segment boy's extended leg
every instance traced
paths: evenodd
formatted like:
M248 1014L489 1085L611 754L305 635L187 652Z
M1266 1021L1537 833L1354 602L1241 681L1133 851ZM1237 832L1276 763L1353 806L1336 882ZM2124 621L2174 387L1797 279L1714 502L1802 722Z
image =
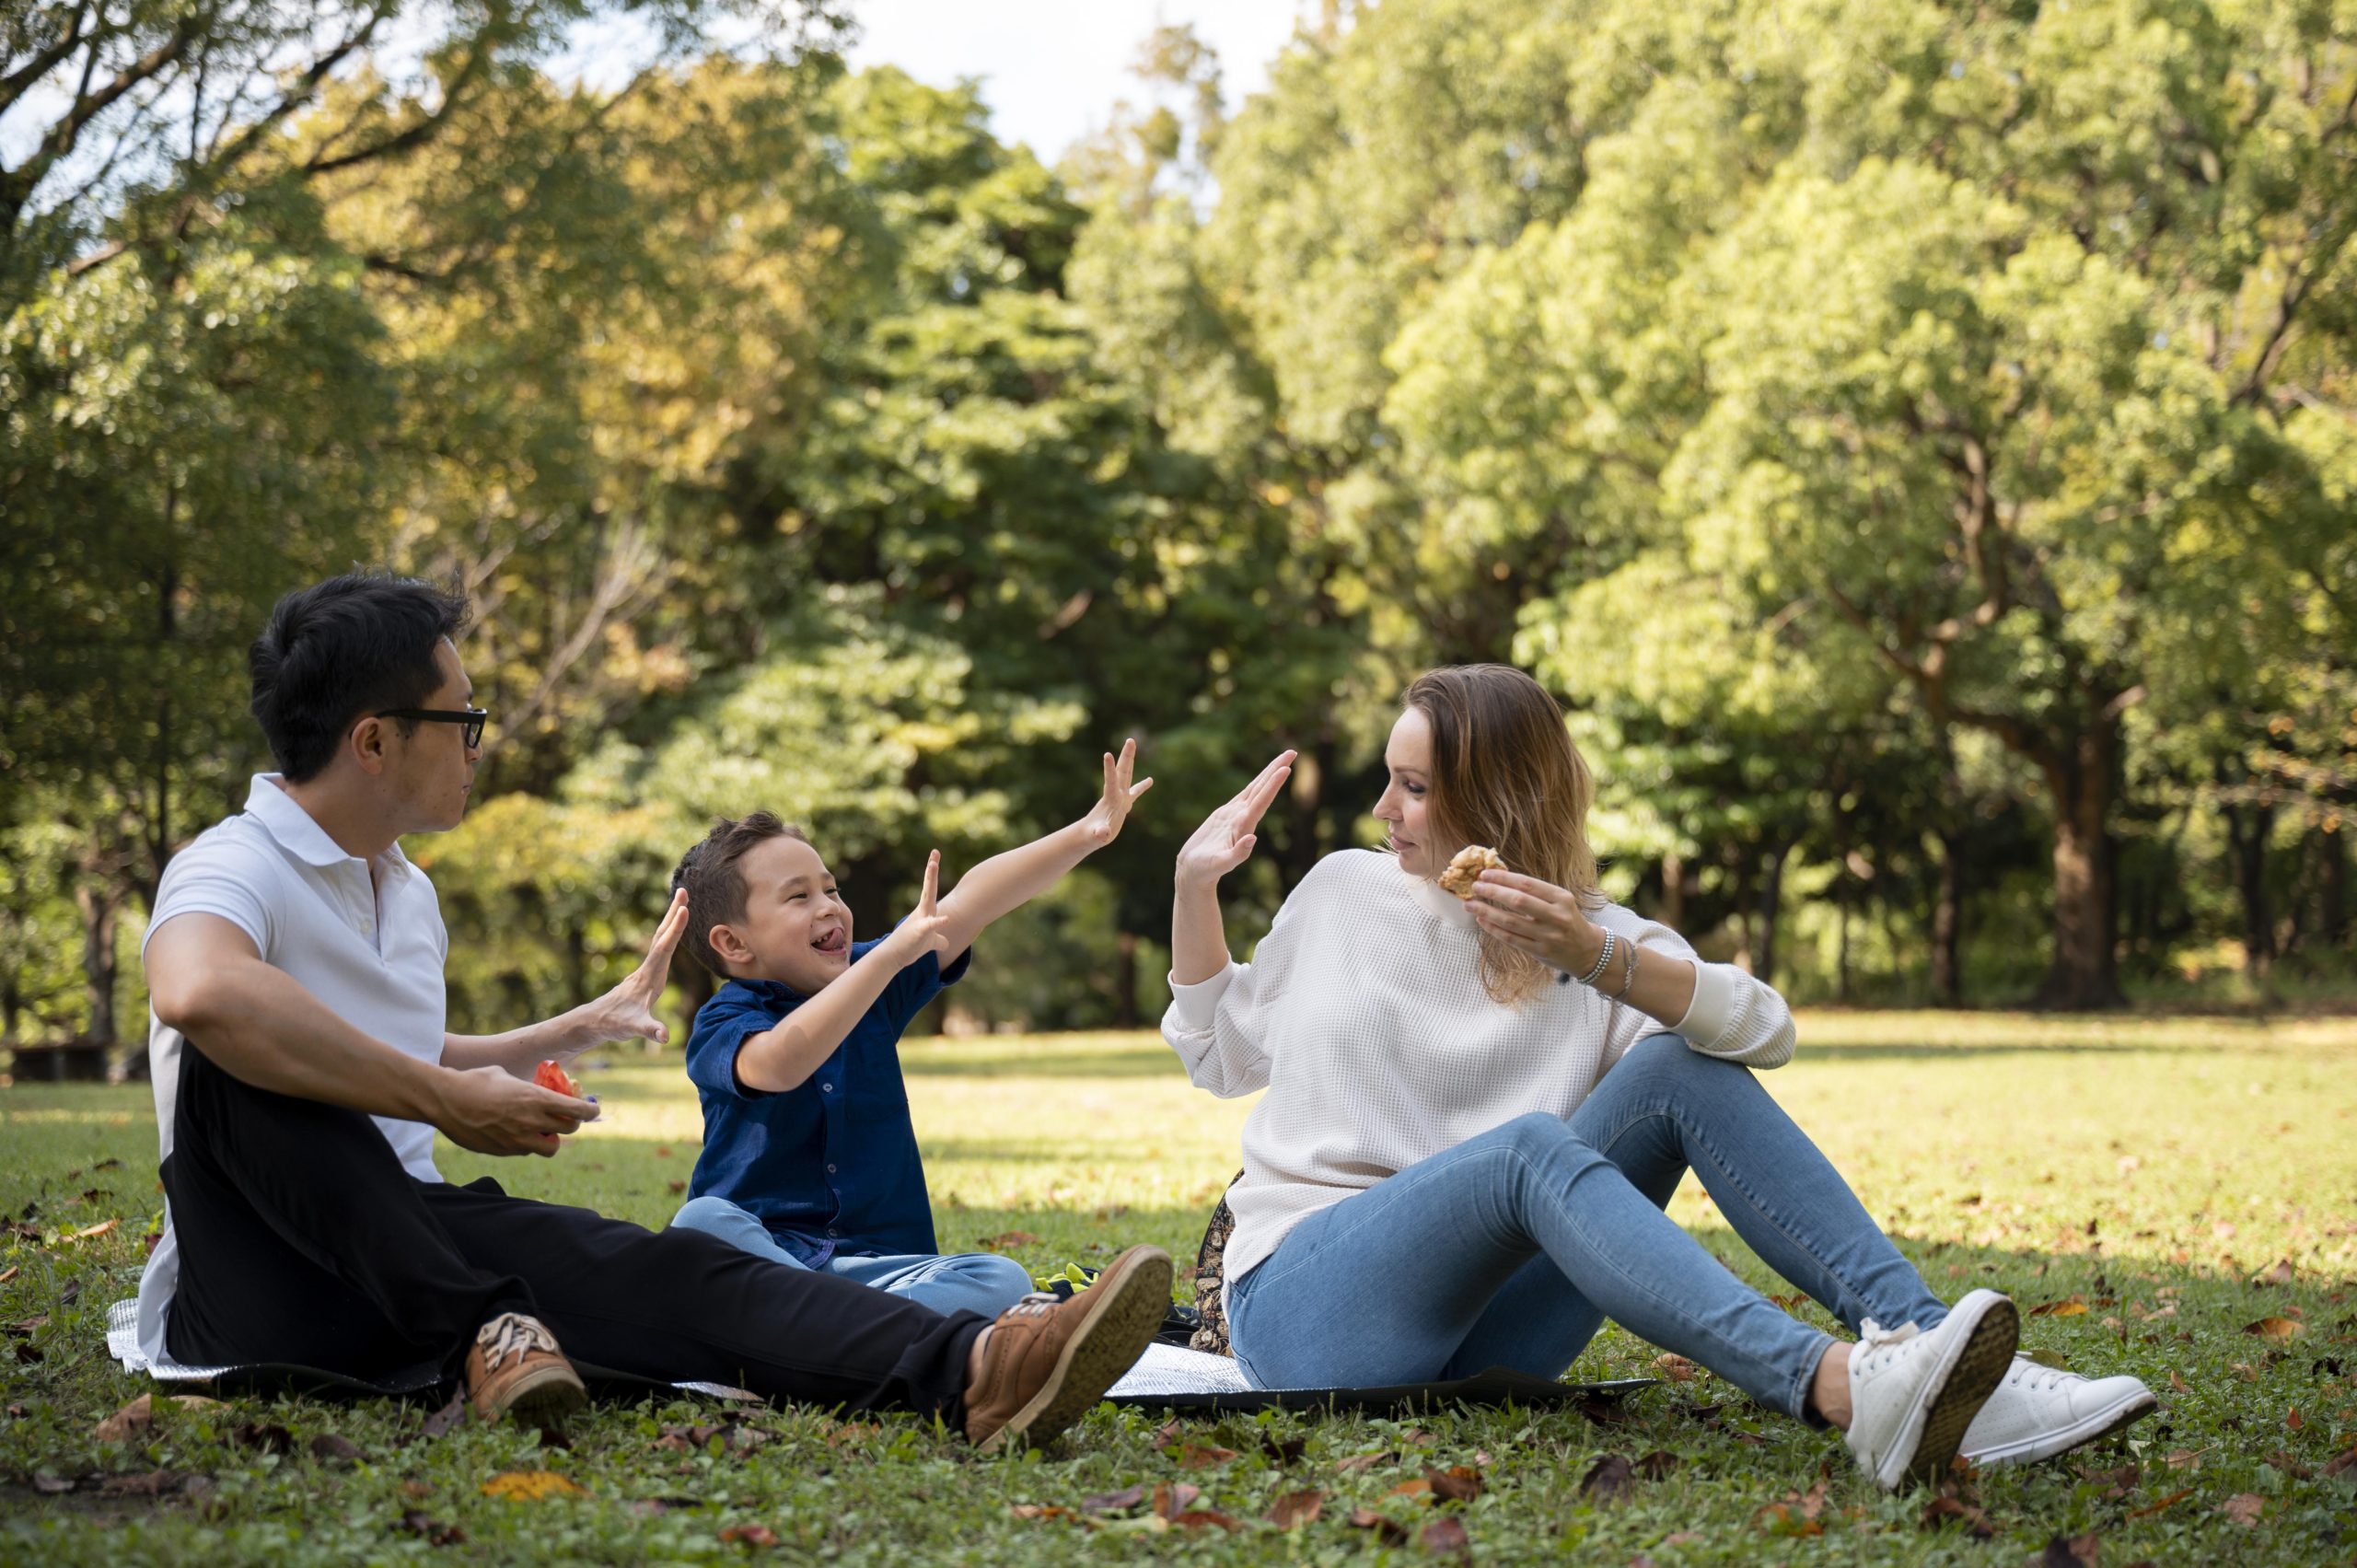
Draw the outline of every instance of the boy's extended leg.
M541 1317L568 1355L593 1366L663 1381L713 1381L744 1387L766 1398L855 1409L908 1408L961 1423L970 1350L990 1320L969 1311L944 1316L914 1302L824 1273L780 1265L693 1228L651 1230L584 1209L512 1198L487 1178L467 1185L424 1188L428 1206L464 1255L484 1263L495 1259L528 1283Z
M970 1310L993 1318L1036 1289L1028 1270L1016 1260L994 1254L837 1256L827 1268L834 1275L913 1300L942 1312Z

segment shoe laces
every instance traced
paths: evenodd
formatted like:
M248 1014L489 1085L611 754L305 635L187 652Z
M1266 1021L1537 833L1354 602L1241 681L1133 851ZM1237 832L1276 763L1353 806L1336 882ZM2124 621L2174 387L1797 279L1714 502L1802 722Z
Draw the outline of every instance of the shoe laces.
M1887 1328L1868 1318L1861 1324L1861 1337L1852 1354L1852 1365L1862 1370L1875 1370L1893 1358L1900 1346L1918 1337L1921 1331L1917 1323L1910 1322L1895 1328Z
M1045 1316L1062 1305L1065 1299L1049 1293L1036 1292L1027 1295L999 1315L1002 1321L1008 1318Z
M483 1349L485 1371L495 1371L508 1360L535 1351L555 1353L558 1347L552 1332L536 1318L518 1313L505 1313L484 1324L478 1332L476 1343Z
M2017 1354L2004 1379L2005 1386L2017 1388L2029 1392L2043 1392L2061 1387L2077 1376L2064 1370L2049 1366L2027 1356Z

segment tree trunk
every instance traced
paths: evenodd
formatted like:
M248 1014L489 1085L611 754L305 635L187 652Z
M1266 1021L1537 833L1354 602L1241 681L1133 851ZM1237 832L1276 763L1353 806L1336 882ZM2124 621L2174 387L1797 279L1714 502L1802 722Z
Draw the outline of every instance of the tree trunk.
M2055 946L2050 970L2037 999L2039 1005L2064 1010L2088 1010L2119 1006L2124 1001L2118 983L2116 946L2115 853L2107 820L2117 784L2117 716L2097 717L2066 752L2041 759L2055 818L2053 913Z
M1961 833L1944 832L1937 835L1941 856L1939 885L1933 913L1931 968L1932 999L1936 1006L1954 1007L1962 1005L1960 955L1964 897L1963 844Z
M113 993L117 971L115 937L122 896L113 887L85 879L75 889L75 900L83 918L84 936L83 966L89 1019L85 1038L99 1048L112 1048L119 1040Z
M2276 955L2274 923L2266 886L2266 851L2275 815L2275 807L2262 803L2228 807L2224 813L2242 908L2243 940L2247 967L2254 978L2263 981L2270 971Z
M1662 894L1661 923L1684 935L1685 867L1682 857L1676 850L1665 852L1661 861Z
M1757 944L1753 953L1753 974L1764 983L1773 985L1781 899L1781 881L1788 846L1771 846L1764 856L1758 897Z
M1138 979L1137 958L1137 937L1132 932L1121 931L1117 937L1117 959L1115 974L1115 1026L1123 1029L1134 1029L1142 1027L1137 1000Z
M2347 851L2345 835L2338 831L2319 829L2311 835L2318 865L2319 893L2319 937L2327 951L2337 950L2346 943L2349 934L2347 886Z

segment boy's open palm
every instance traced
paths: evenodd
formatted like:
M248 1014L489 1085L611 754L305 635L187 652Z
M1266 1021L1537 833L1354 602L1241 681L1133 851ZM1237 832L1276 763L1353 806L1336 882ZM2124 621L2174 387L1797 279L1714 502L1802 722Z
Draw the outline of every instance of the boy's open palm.
M1109 752L1103 756L1104 785L1101 797L1081 822L1092 848L1100 848L1117 838L1135 801L1154 785L1152 777L1132 784L1136 744L1133 738L1126 739L1118 759Z

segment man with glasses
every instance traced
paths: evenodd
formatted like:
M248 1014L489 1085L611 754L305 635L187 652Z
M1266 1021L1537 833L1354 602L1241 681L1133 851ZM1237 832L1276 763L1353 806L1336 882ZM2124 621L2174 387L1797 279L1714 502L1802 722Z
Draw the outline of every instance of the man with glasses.
M456 827L470 796L485 723L453 642L466 620L464 601L420 582L365 574L337 578L284 598L251 650L252 707L281 771L253 779L245 810L203 834L167 866L142 951L152 1000L151 1051L168 1218L140 1284L140 1343L148 1356L192 1365L296 1364L379 1382L422 1368L461 1378L478 1414L549 1423L579 1404L585 1388L573 1363L655 1380L736 1383L774 1399L935 1413L979 1443L1044 1442L1081 1415L1151 1340L1168 1303L1170 1260L1155 1248L1133 1248L1071 1303L1033 1296L992 1321L970 1311L946 1315L845 1280L778 1265L694 1230L651 1231L584 1210L510 1198L489 1178L460 1187L443 1182L431 1159L434 1130L483 1154L552 1156L597 1107L533 1084L534 1067L613 1040L667 1037L653 1012L688 912L676 898L639 970L608 994L555 1018L490 1037L449 1034L444 1026L447 937L431 882L401 853L398 839Z

